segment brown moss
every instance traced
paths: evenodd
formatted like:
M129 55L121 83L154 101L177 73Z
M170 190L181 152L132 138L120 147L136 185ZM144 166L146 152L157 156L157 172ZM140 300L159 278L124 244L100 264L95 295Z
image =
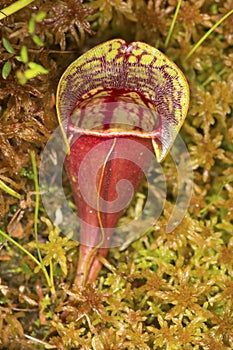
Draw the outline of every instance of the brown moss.
M47 15L46 19L44 20L43 25L47 27L47 36L49 31L55 36L55 44L60 44L61 50L65 50L66 46L67 36L69 32L76 43L79 47L83 45L85 37L85 32L90 34L94 34L88 21L87 17L94 12L89 6L84 6L80 0L68 0L65 2L57 1L45 4L43 8Z

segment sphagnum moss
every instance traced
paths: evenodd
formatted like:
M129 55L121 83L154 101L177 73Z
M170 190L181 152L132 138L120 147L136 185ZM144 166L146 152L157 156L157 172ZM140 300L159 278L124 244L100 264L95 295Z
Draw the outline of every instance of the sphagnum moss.
M232 180L233 95L232 76L232 16L223 22L185 62L185 57L199 39L221 18L232 9L231 1L183 1L167 49L163 46L170 27L177 3L173 1L163 2L152 1L112 2L111 6L99 1L56 1L56 5L46 0L36 0L30 5L1 21L1 36L8 40L18 56L22 47L26 46L31 61L39 63L49 71L48 75L40 75L22 87L15 78L15 71L26 68L1 45L1 65L10 60L13 68L6 80L0 78L1 119L0 145L1 179L26 200L27 205L3 190L1 194L0 212L1 228L5 231L8 224L19 209L21 214L15 217L23 228L18 242L28 248L28 242L34 239L32 235L34 204L33 196L34 186L29 174L31 170L30 153L32 149L39 155L57 122L54 107L54 95L61 73L79 53L99 42L117 35L128 40L142 40L156 46L177 62L189 80L191 95L190 110L181 133L190 151L194 174L194 189L190 206L182 223L168 235L164 228L174 205L176 190L168 186L169 191L163 214L158 220L155 229L122 251L113 248L108 257L108 263L113 265L112 271L103 269L98 282L85 288L70 287L73 277L76 251L68 249L64 257L68 275L64 275L58 265L54 270L54 277L56 294L48 298L49 289L41 273L34 273L35 263L6 240L1 243L1 265L0 348L5 349L129 349L186 350L233 349L233 296L232 271L233 267L232 238L232 203L233 199ZM33 14L44 11L47 15L43 21L36 24L35 33L45 43L40 49L33 41L28 26ZM173 165L169 157L164 164L164 170L170 180L174 181ZM48 232L47 226L39 220L38 233L41 241L47 240ZM39 219L44 215L42 204L39 213ZM4 2L4 7L11 4L10 0ZM67 320L61 318L68 311ZM58 14L53 23L54 13Z

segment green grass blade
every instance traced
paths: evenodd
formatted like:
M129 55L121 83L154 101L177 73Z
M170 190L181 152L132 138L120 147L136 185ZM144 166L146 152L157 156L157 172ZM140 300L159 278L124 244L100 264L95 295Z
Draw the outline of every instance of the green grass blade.
M21 197L21 195L12 189L1 180L0 181L0 189L12 196L18 199L22 198Z
M5 8L0 9L0 20L1 20L12 14L13 14L18 11L25 7L31 3L35 1L33 0L19 0L17 1Z
M40 266L45 276L48 285L50 289L52 294L55 292L53 284L52 284L42 258L39 246L38 231L38 225L39 205L39 187L37 170L35 153L33 150L31 153L31 159L34 177L34 183L36 195L35 203L36 202L35 206L34 221L34 231L36 244L38 257L40 262Z
M34 231L37 248L37 251L40 262L43 264L43 260L41 256L41 253L39 248L38 231L38 224L39 206L39 188L37 171L35 154L32 150L31 155L31 159L34 177L34 183L36 195L35 202L36 202L35 206L34 219Z
M12 238L6 233L4 231L0 230L0 233L1 235L12 243L23 252L29 256L37 265L41 267L41 265L39 261L26 249L20 244Z
M232 14L233 14L233 9L229 11L228 11L211 29L204 35L203 36L194 46L190 51L185 58L185 62L196 50L207 38L220 24Z
M173 17L171 25L165 41L165 47L166 49L168 45L171 37L172 33L173 32L177 17L181 4L182 0L178 0L177 6L175 12L174 16Z

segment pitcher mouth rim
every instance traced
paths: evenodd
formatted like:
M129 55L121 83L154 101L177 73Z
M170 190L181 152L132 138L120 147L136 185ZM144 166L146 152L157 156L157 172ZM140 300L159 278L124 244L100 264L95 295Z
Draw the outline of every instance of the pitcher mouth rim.
M91 129L79 127L71 124L67 127L67 132L73 134L71 135L80 134L78 135L92 136L104 138L121 137L129 137L133 136L146 139L160 139L161 137L161 132L162 127L160 126L155 129L155 130L148 132L149 131L137 130L125 130L118 128L110 128L105 130L99 129Z

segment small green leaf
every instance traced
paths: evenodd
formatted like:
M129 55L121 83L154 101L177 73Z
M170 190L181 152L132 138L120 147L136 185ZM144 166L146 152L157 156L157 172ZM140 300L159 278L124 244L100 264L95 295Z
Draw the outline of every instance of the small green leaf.
M23 46L21 49L20 54L21 60L23 63L27 63L28 61L28 51L26 46Z
M16 60L20 62L22 62L22 58L19 56L15 56Z
M13 54L15 53L15 51L10 43L7 39L3 38L2 40L4 48L10 53Z
M28 29L30 34L34 34L35 30L35 22L34 18L31 18L29 22Z
M43 74L47 74L48 72L48 70L46 69L41 65L34 62L29 62L29 65L28 63L29 68L30 68L37 71L38 73L39 75L39 73Z
M46 14L47 16L46 12L42 11L38 13L35 17L35 21L39 23L39 22L43 21L44 18L45 20Z
M39 46L43 47L44 45L43 41L36 35L34 35L32 39L33 39L34 43Z
M31 79L36 77L40 74L47 74L48 72L49 71L42 66L41 65L34 62L30 62L28 63L29 69L25 70L24 75L26 79Z
M29 79L33 79L34 78L39 74L37 70L30 69L26 69L28 70L25 70L24 75L27 80Z
M27 79L22 71L18 70L16 73L16 76L20 84L24 85L25 83L26 85Z
M3 79L6 79L9 75L11 71L12 67L11 63L8 61L3 65L2 71L2 75Z

